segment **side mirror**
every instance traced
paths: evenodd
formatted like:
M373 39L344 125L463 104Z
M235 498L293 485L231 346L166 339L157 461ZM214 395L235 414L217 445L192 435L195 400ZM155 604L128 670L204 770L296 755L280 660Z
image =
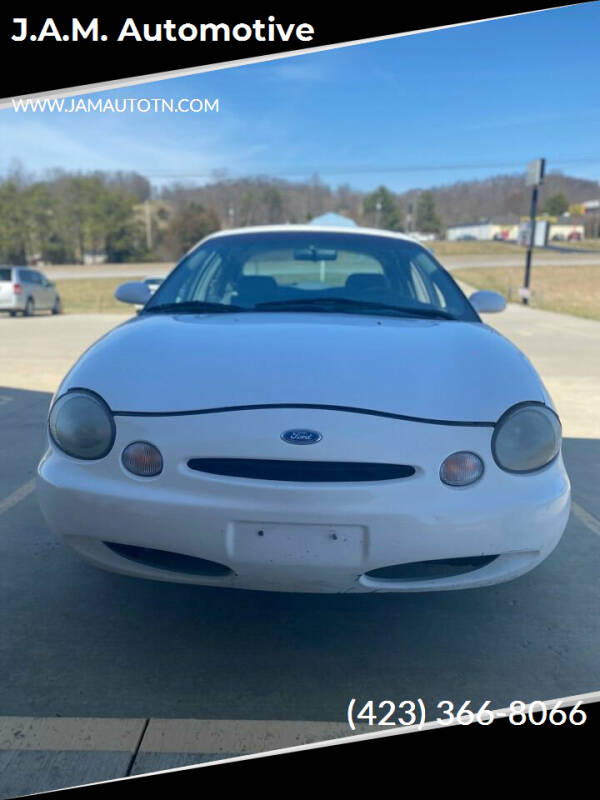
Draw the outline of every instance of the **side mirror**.
M470 303L478 313L495 313L503 311L506 307L506 299L498 292L486 290L480 290L473 293L469 298Z
M126 303L138 305L145 305L150 298L152 293L149 287L144 282L128 282L118 287L115 292L115 298L120 301Z

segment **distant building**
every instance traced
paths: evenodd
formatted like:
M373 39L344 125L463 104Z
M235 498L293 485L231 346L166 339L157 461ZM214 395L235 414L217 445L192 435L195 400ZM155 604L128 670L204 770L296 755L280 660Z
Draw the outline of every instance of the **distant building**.
M516 241L518 237L521 219L517 217L510 218L496 218L458 225L448 226L446 236L448 241L474 240L489 241L495 240Z
M26 258L26 263L31 266L43 267L48 264L43 260L41 253L35 253Z
M579 241L583 239L585 234L585 228L583 223L580 219L568 216L567 214L557 218L553 217L537 219L535 233L535 246L543 247L553 242L562 241L566 242L573 241ZM530 222L527 220L522 223L519 232L518 243L522 245L529 245L530 233Z
M585 235L585 228L583 220L581 218L564 215L563 216L549 220L548 241L570 241L583 239Z
M467 240L516 242L522 245L528 244L530 224L528 218L521 218L484 220L477 222L447 227L447 241L463 241ZM536 220L535 246L542 247L553 241L567 241L580 240L584 238L584 224L581 218L564 215L559 217L541 217Z
M105 263L108 257L106 252L96 251L86 251L83 256L83 264L87 265L100 264Z
M582 209L582 213L585 215L596 214L600 213L600 199L588 201L581 203Z

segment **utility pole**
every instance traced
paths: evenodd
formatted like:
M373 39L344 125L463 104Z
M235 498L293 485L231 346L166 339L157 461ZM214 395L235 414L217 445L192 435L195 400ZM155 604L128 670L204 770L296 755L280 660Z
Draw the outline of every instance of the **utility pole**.
M382 208L382 199L378 198L375 205L376 214L375 217L375 227L378 228L380 227L380 215Z
M526 257L524 280L524 284L520 291L523 305L528 305L531 292L530 288L531 266L533 250L535 243L535 236L538 194L538 189L544 178L546 160L542 158L529 162L526 180L526 185L532 186L532 193L530 211L530 221L529 242Z
M144 203L145 221L146 238L146 242L147 250L151 252L153 243L152 240L152 224L151 213L150 198L147 198Z

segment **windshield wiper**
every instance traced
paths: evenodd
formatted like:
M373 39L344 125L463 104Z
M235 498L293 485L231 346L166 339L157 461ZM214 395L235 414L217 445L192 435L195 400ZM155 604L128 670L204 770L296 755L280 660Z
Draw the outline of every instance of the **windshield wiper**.
M393 313L404 316L436 318L456 320L454 315L441 309L405 307L378 302L367 301L345 298L329 297L320 297L316 298L293 298L284 300L255 303L254 309L269 311L297 309L302 310L318 310L330 307L350 307L361 308Z
M222 313L246 311L249 309L241 307L241 306L200 301L184 301L180 302L172 302L153 305L143 309L143 313L156 312L160 312L169 313L173 312L180 313Z

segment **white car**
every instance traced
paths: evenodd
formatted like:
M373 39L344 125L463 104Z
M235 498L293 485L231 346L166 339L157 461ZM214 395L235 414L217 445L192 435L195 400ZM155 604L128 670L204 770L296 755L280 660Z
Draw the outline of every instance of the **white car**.
M6 266L0 265L0 311L9 312L10 316L16 316L18 312L25 316L32 316L37 310L46 310L58 315L62 310L61 299L53 283L37 270L25 267Z
M48 447L38 468L39 501L49 525L64 542L90 563L127 575L223 587L302 592L410 592L487 586L523 575L544 560L558 543L569 516L570 486L561 455L561 425L550 398L532 365L515 346L481 321L478 312L502 310L506 301L493 292L476 292L469 300L427 249L410 238L378 230L285 225L222 231L206 238L189 252L152 296L144 283L123 284L115 295L126 303L146 303L141 313L110 332L85 353L67 375L50 405Z

